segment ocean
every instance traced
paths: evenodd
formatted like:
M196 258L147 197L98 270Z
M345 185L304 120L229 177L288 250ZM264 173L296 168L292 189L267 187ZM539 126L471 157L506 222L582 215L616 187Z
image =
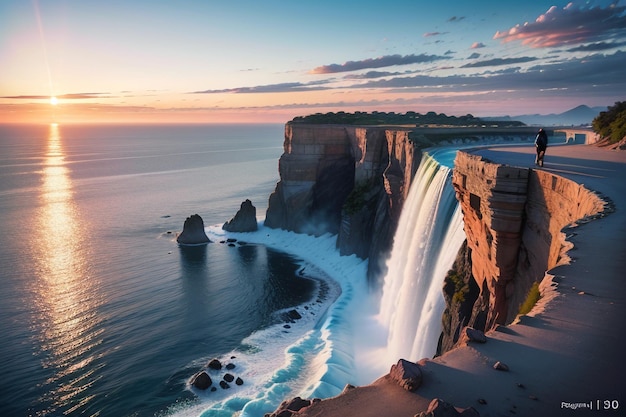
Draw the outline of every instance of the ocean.
M0 341L0 416L102 416L231 415L253 399L265 398L258 410L266 410L291 393L271 382L296 362L286 359L285 349L308 342L307 351L314 352L319 343L319 320L340 292L322 273L291 254L254 242L221 243L219 226L234 215L242 201L249 198L257 208L257 216L264 217L268 199L278 180L278 162L284 138L284 125L36 125L0 125L0 324L3 335ZM243 379L243 386L206 394L189 387L189 380L214 357L237 366L230 372ZM192 248L179 247L174 240L187 216L198 213L214 231L210 245ZM295 324L284 324L284 313L294 308L307 316ZM294 372L300 376L307 372L303 364ZM264 397L263 391L278 391Z

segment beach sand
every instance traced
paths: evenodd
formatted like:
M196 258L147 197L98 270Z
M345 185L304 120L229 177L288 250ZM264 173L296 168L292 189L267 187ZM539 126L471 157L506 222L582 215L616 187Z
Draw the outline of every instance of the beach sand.
M586 145L549 146L543 169L571 179L613 201L615 212L567 230L568 240L574 246L568 253L571 262L549 270L541 286L543 297L532 312L508 326L501 326L487 333L488 341L484 344L471 343L455 348L441 357L423 362L423 385L414 393L405 391L384 377L367 386L349 390L337 397L322 401L302 410L298 416L358 416L411 417L426 409L432 398L440 398L461 408L473 407L483 416L547 416L626 415L626 363L622 358L626 341L626 281L624 277L626 266L626 152L614 151ZM475 152L497 163L534 168L534 148L530 145L479 150ZM492 367L498 360L509 367L508 371L497 370ZM404 358L416 362L420 358Z

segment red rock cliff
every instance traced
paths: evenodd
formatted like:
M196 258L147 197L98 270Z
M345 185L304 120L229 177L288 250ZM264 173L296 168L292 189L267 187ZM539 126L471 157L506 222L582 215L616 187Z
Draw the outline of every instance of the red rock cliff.
M477 302L486 304L480 308L486 315L483 321L485 329L499 323L509 323L515 318L533 282L541 281L546 271L559 264L565 243L562 229L578 219L601 212L604 208L604 202L600 197L575 182L544 171L494 164L475 155L459 151L456 158L453 179L453 184L464 215L464 222L472 279L479 290ZM473 315L478 314L475 307Z

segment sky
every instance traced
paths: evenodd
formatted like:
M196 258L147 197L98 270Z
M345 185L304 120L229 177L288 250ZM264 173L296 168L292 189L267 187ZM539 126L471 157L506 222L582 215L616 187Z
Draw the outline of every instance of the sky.
M297 116L330 112L441 112L451 115L488 116L559 113L580 105L605 107L626 99L626 0L555 1L461 0L413 1L322 0L310 1L280 0L178 1L140 0L0 0L0 123L94 122L187 123L283 123Z

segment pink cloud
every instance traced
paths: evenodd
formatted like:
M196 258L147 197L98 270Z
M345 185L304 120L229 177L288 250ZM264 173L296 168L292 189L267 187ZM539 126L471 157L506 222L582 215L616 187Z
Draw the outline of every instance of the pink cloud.
M484 48L485 46L485 44L481 42L475 42L471 45L470 49L475 49Z
M602 40L626 37L626 7L614 4L606 8L597 7L593 8L577 7L571 2L566 7L560 8L553 6L533 22L527 22L504 31L498 31L492 39L500 39L503 43L517 41L535 48L552 47L602 41Z
M447 32L427 32L423 34L423 37L432 37L439 36L449 33Z

